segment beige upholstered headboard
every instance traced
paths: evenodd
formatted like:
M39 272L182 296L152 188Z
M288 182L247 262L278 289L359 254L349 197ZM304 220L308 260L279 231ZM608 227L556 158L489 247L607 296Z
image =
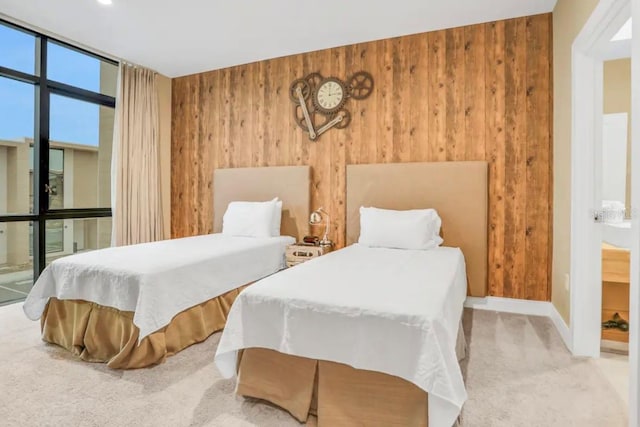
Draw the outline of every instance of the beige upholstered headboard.
M266 201L278 197L283 201L281 234L291 236L301 240L308 232L309 228L308 224L310 211L310 166L285 166L283 167L268 167L246 168L216 169L214 173L214 233L221 232L223 216L229 203L233 201Z
M347 165L347 245L358 241L360 231L359 206L370 206L382 208L403 210L408 209L433 208L437 210L442 220L442 235L445 246L460 247L465 255L470 296L487 296L488 234L488 170L487 163L483 161L470 161L468 162L446 162L352 165Z

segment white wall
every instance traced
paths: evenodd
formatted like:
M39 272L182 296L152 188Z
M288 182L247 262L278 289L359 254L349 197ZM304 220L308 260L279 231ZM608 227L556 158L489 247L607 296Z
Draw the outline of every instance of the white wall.
M554 164L553 179L554 183L553 196L553 252L552 297L553 304L566 322L570 322L570 299L569 288L564 283L570 269L571 183L572 78L572 56L571 51L573 42L600 0L558 0L553 12L553 89L554 115L553 160Z

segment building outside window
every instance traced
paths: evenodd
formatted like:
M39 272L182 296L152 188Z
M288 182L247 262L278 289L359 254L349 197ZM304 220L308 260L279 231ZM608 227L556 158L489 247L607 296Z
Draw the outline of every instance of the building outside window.
M0 304L23 299L44 267L57 258L80 252L108 247L111 239L111 160L115 99L118 69L117 63L37 33L0 21Z

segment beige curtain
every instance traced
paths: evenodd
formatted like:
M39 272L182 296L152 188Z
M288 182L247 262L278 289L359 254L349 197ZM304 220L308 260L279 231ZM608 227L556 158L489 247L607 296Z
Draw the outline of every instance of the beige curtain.
M149 242L164 239L160 179L158 96L156 84L156 73L151 70L121 63L120 70L114 136L112 168L112 177L114 181L112 196L113 223L112 244L118 246Z

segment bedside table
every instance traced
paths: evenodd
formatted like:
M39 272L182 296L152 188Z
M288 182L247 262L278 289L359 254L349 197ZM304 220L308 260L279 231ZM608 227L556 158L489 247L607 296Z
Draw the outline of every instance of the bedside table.
M286 263L287 267L291 267L309 260L323 255L332 251L333 246L308 245L301 243L289 245L286 250Z

